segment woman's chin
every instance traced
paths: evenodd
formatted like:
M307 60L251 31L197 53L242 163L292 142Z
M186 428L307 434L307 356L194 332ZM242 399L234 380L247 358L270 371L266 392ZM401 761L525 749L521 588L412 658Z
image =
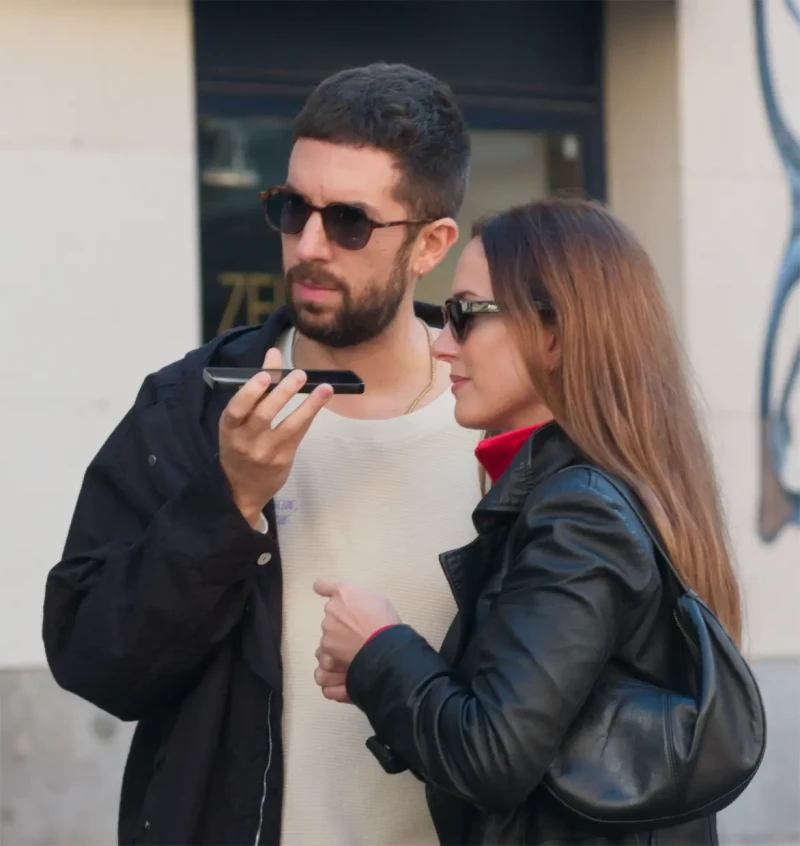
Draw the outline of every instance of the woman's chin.
M456 421L461 428L480 430L491 428L489 417L485 414L480 413L480 410L469 407L466 403L462 403L457 398L454 414Z

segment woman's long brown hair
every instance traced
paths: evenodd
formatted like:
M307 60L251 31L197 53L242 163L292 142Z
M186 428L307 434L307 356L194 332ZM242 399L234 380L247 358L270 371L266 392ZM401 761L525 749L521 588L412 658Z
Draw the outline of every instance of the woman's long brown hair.
M571 440L591 461L627 482L638 494L656 525L674 565L686 583L709 605L734 640L741 638L741 599L733 568L712 460L700 429L674 325L656 271L641 245L626 226L600 204L582 200L552 199L515 208L477 224L473 236L480 237L488 260L495 299L506 314L538 395ZM553 371L546 366L544 322L555 324L560 350L560 362ZM552 305L552 313L536 311L534 299Z

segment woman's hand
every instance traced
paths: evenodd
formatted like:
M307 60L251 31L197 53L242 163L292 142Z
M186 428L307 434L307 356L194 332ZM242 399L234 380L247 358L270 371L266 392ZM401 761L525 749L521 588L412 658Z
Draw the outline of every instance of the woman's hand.
M374 632L383 627L403 622L389 601L357 585L329 580L317 580L313 587L317 594L329 598L324 608L325 614L322 624L322 636L317 655L319 666L315 676L319 685L337 695L327 697L343 701L338 695L343 690L347 671L354 657Z
M324 652L320 645L314 654L318 661L318 666L314 674L315 681L320 687L323 696L331 700L347 704L352 704L346 689L346 682L348 666L338 662Z

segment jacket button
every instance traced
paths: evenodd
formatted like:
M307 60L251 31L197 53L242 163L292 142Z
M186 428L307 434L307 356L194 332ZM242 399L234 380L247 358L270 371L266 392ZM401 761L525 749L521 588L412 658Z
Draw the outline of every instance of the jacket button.
M150 821L149 820L145 820L144 823L144 829L146 830L150 829L151 825Z
M267 564L271 561L272 557L271 553L262 553L257 560L258 565L262 566Z
M148 457L148 463L151 467L152 466L156 463L157 460L155 455L151 453Z

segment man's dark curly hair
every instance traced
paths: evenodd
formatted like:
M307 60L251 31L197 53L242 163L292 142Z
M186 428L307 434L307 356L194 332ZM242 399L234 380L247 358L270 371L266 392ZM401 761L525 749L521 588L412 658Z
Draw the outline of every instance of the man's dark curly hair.
M396 189L396 196L415 218L455 217L463 201L469 172L470 142L466 124L449 86L427 73L403 64L377 63L362 67L343 70L323 80L311 94L293 123L294 139L306 138L347 145L373 147L391 154L397 161L401 176Z

